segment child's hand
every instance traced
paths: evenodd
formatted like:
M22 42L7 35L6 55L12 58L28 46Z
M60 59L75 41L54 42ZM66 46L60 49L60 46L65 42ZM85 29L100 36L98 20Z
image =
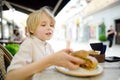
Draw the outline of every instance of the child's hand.
M66 50L62 50L53 54L51 57L52 57L52 64L55 65L65 67L71 69L75 69L79 68L79 64L83 64L85 62L81 59L70 55L68 54L72 51L69 49L64 49Z

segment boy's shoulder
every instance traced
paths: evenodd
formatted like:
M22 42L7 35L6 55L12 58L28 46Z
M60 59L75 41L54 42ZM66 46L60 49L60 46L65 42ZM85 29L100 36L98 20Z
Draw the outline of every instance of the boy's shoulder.
M30 44L34 43L33 42L33 39L29 37L27 37L22 43L21 45Z

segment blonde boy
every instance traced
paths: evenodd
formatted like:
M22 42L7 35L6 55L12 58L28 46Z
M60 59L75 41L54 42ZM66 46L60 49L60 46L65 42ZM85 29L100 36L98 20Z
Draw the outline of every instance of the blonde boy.
M62 66L71 69L76 69L80 66L75 64L82 64L84 61L81 59L74 57L68 54L72 51L68 49L61 50L57 52L54 52L50 45L51 44L48 44L46 40L52 39L51 38L52 36L54 31L55 21L54 17L50 12L48 8L45 7L41 8L41 9L30 14L27 20L27 31L29 35L27 39L22 43L18 52L14 57L9 67L8 66L8 71L7 75L6 80L30 80L35 73L40 72L50 67L50 66L54 66L54 65L58 66Z

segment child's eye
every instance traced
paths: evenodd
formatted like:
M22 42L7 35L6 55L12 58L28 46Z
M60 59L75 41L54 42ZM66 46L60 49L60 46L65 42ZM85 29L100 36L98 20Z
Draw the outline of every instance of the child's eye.
M54 27L54 25L50 25L50 27Z
M47 25L40 25L44 27Z

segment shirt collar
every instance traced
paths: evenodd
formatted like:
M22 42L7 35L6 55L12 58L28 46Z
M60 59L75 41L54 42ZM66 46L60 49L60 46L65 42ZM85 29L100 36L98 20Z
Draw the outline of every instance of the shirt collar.
M47 42L45 41L43 41L34 36L32 36L33 39L41 44L46 45L47 45Z

